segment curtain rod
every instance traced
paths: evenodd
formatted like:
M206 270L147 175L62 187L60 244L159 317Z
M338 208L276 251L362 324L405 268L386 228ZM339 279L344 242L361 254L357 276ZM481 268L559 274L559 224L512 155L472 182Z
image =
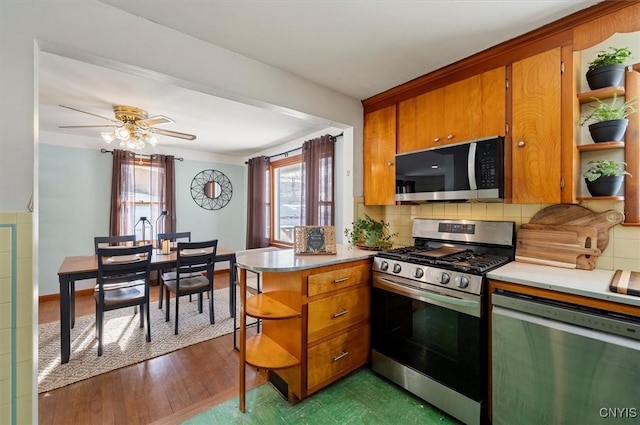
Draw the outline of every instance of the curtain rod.
M270 159L276 157L283 156L288 157L288 154L301 150L302 150L302 147L298 147L287 151L269 156L267 157ZM330 137L334 139L334 140L339 137L343 136L343 132L341 132L341 133L334 136L330 134ZM245 161L245 165L248 164L248 161Z
M100 151L102 153L113 153L113 151L112 150L108 150L104 148L101 148ZM141 156L150 157L154 155L144 154L138 154L134 153L135 156ZM185 159L182 157L174 157L174 159L179 161L183 161Z

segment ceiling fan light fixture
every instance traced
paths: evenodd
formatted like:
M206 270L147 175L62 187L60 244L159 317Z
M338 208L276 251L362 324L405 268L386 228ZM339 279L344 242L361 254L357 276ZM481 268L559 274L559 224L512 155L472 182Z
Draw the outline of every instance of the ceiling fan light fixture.
M109 144L117 138L114 132L112 131L110 132L101 132L101 136L104 142L105 142L108 144Z
M128 128L122 127L115 130L115 133L118 139L123 140L128 140L130 137L130 133Z

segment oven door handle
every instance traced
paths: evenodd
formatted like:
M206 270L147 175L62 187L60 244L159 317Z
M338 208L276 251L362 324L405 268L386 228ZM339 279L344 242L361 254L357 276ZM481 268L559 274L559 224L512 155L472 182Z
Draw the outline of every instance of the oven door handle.
M377 277L374 281L373 287L385 290L401 295L407 296L411 298L426 302L466 314L472 315L480 318L481 314L480 302L473 300L468 300L440 294L423 289L418 290L396 281L382 277Z

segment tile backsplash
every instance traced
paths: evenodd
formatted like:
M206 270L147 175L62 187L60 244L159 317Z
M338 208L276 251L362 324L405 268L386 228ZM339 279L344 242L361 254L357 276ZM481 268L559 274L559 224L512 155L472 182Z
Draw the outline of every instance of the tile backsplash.
M361 216L367 214L376 219L382 219L390 223L391 231L399 235L393 239L396 245L412 245L411 227L413 218L437 218L512 221L516 223L516 230L521 224L526 223L540 210L550 205L547 204L514 204L492 203L430 203L415 205L365 206L363 198L355 198L355 216ZM640 227L616 225L609 230L609 244L602 254L596 259L596 268L612 270L621 269L640 271ZM590 201L579 204L595 212L611 210L624 211L624 205L622 201Z
M34 324L34 290L32 274L33 265L32 250L32 213L0 213L0 420L0 424L33 424L34 387L33 382L34 358L33 354Z

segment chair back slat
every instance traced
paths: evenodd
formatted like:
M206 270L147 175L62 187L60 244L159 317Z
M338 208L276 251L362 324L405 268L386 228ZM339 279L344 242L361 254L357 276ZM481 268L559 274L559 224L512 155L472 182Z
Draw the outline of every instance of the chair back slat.
M214 268L218 240L212 240L201 242L178 242L177 247L177 259L176 266L178 275L185 273L192 273L206 271L212 275Z
M136 236L134 235L124 235L122 236L102 236L94 237L94 253L97 254L98 253L98 249L107 246L135 246Z
M171 242L183 241L187 242L191 242L191 232L174 232L172 233L159 233L157 236L157 246L158 248L162 247L162 241L167 240Z
M107 284L119 283L140 280L149 280L150 272L152 249L151 245L142 245L144 246L100 248L97 249L98 264L98 285L101 287Z

